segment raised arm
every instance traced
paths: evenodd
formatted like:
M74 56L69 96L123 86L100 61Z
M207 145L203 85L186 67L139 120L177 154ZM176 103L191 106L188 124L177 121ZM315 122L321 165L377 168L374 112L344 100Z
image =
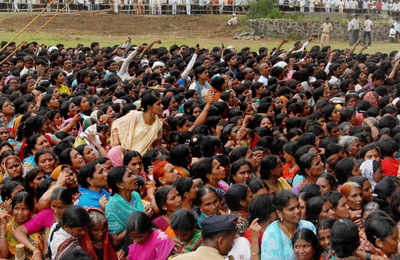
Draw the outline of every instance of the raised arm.
M184 79L186 78L193 67L196 61L199 51L199 47L196 46L196 50L191 59L187 65L185 69L182 73L181 75L182 79L186 80Z

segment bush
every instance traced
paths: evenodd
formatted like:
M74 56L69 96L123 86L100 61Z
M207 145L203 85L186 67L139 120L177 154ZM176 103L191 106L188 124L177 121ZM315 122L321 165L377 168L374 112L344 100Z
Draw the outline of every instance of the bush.
M252 19L259 18L269 18L274 19L281 18L282 16L278 8L275 8L274 1L276 0L258 0L250 2L250 6L248 14L248 17Z

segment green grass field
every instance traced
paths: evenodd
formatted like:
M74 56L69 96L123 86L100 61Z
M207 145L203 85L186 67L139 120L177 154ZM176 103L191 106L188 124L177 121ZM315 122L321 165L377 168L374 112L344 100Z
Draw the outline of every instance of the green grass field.
M201 47L210 48L221 45L222 42L226 46L232 45L238 49L245 47L251 47L252 50L256 50L261 47L273 48L277 46L282 39L276 38L266 38L255 41L251 40L234 40L233 35L238 32L246 30L246 17L242 16L239 20L239 24L236 28L232 29L228 27L221 26L230 16L209 16L199 17L194 16L190 19L197 19L196 23L202 19L214 19L216 24L221 28L215 29L215 33L211 30L197 30L191 26L183 24L182 27L155 24L158 29L152 31L144 30L136 32L133 28L127 27L126 34L120 32L116 34L109 31L105 32L98 28L92 32L87 28L83 28L82 31L76 30L69 30L69 27L63 25L47 28L42 32L36 33L35 31L40 25L36 24L16 40L17 43L24 41L36 41L48 45L54 45L62 42L66 47L75 47L79 42L87 46L94 41L100 42L101 46L110 46L123 43L126 39L128 34L130 35L134 44L138 44L159 39L162 41L162 46L170 47L173 44L193 46L199 43ZM0 14L0 40L8 40L15 36L19 30L25 24L18 24L14 27L1 28L1 22L11 17L17 19L25 15L12 15ZM400 43L390 43L385 40L380 42L373 42L371 46L363 53L388 52L400 49ZM336 41L331 43L331 47L340 49L349 48L348 43L343 41ZM292 40L284 46L284 49L289 49L294 45ZM154 22L154 18L145 17L143 16L141 20ZM315 39L311 46L319 44L319 40ZM177 17L177 19L188 19L184 17ZM157 23L162 19L158 18ZM121 16L122 19L127 16ZM56 19L65 19L61 17ZM100 16L95 19L101 19Z

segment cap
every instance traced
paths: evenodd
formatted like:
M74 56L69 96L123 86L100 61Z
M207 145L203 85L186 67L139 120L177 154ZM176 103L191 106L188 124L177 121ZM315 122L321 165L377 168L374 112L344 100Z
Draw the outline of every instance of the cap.
M157 67L165 67L165 64L164 63L160 61L157 61L153 63L152 68L153 69L155 69Z
M236 226L237 217L230 215L214 215L208 217L203 220L201 224L203 228L203 233L207 234L208 233L214 233L228 231L234 231Z

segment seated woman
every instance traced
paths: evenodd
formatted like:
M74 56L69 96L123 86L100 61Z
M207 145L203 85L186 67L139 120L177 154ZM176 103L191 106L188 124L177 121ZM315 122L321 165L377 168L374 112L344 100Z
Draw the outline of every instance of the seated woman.
M88 232L85 235L81 242L81 246L87 252L89 252L93 260L116 260L118 259L115 251L112 245L111 237L109 236L108 229L107 219L105 215L101 210L94 208L89 208L88 211L90 219L90 223Z
M86 164L79 170L78 179L80 186L79 188L80 196L78 200L75 204L76 205L84 207L92 207L104 210L105 206L110 195L105 189L107 186L107 173L103 166L99 163L95 161Z
M7 258L10 253L13 257L16 252L16 246L18 242L14 237L13 232L18 226L22 225L30 219L34 209L34 201L31 195L25 191L21 191L15 195L12 201L12 215L11 219L7 222L0 223L0 226L3 225L0 230L6 230L5 237L7 239L0 239L0 257ZM45 245L44 240L41 233L34 233L28 236L28 240L32 243L36 244L39 250L43 250ZM32 256L32 252L26 249L25 250L25 254L30 257Z
M149 259L166 260L172 253L175 245L168 235L161 231L153 229L151 220L145 213L141 212L134 212L128 217L127 222L127 232L129 236L133 242L129 247L128 259L131 260L149 260Z
M30 241L28 237L32 234L39 232L45 233L44 240L47 241L49 232L54 223L58 222L63 214L68 205L72 205L72 195L70 191L63 187L58 187L53 190L52 191L50 199L50 208L41 211L29 220L15 229L14 234L15 239L22 244L31 251L35 253L39 252L39 256L41 255L41 251L37 248L36 244L34 244Z
M153 220L153 224L159 229L169 235L171 239L174 239L176 235L170 225L170 217L172 213L181 207L182 200L176 189L172 186L163 186L155 193L155 199L157 206L160 211L161 215Z
M48 246L49 250L48 254L52 260L58 260L63 259L63 255L75 248L80 248L80 240L85 236L86 230L90 223L90 218L87 211L83 208L78 206L71 206L66 209L61 218L59 222L52 227L52 230L49 235Z
M177 209L171 216L170 220L171 226L179 241L176 252L178 254L184 253L191 252L197 249L202 243L202 233L200 229L197 229L197 220L194 214L191 210Z
M108 185L112 192L112 195L106 205L105 212L108 222L109 232L113 239L113 244L116 246L120 244L126 235L126 220L133 212L145 210L140 197L139 193L135 191L137 187L137 178L130 169L125 166L119 166L114 168L109 172L107 181Z
M295 256L291 240L298 229L307 228L316 233L315 227L310 221L300 220L300 214L298 198L293 192L284 189L276 194L273 200L274 206L279 219L270 224L266 229L263 235L261 249L261 259L266 260L294 260Z

